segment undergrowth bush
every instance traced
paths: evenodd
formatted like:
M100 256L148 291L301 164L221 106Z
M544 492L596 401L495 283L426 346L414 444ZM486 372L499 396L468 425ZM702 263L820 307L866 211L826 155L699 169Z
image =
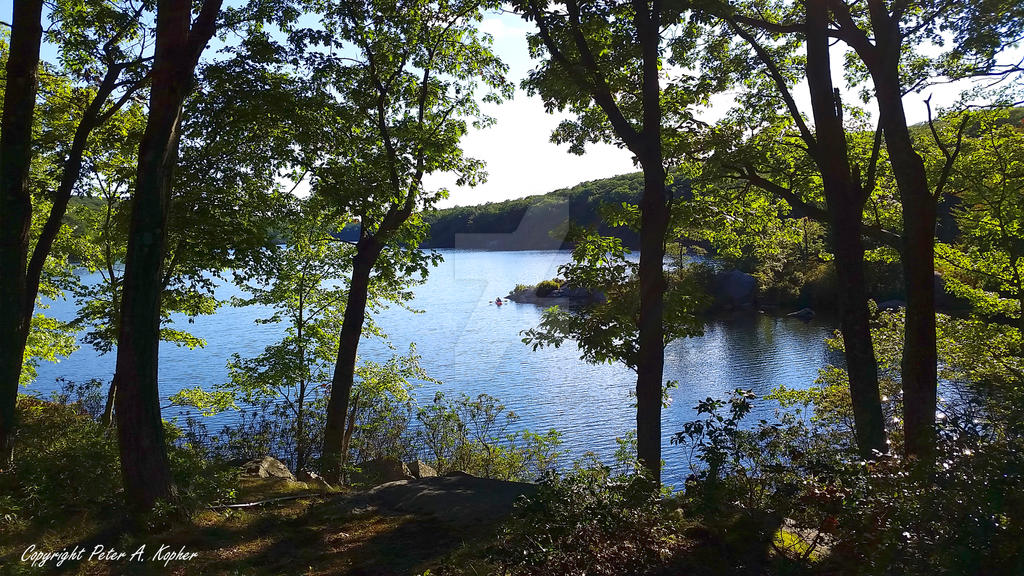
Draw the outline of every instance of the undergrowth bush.
M102 401L87 404L89 390L99 388L93 382L84 387L65 382L60 392L53 395L53 402L26 396L18 398L19 433L14 465L9 473L0 474L0 527L46 529L75 517L86 517L103 523L124 518L122 483L116 429L102 425L94 416L102 413ZM238 475L237 469L202 448L187 441L183 431L165 422L165 432L169 445L169 459L177 493L172 501L160 503L149 521L162 524L171 519L187 519L212 503L233 497Z
M703 418L688 424L675 438L696 456L693 473L687 481L684 501L690 514L710 524L736 510L791 518L790 528L813 536L813 545L827 543L830 552L822 569L845 574L883 575L980 574L1024 574L1024 457L1017 448L1021 437L978 416L978 406L949 405L938 420L938 456L935 468L924 474L900 458L899 435L893 434L892 452L867 462L858 458L849 439L837 440L845 432L821 422L834 422L835 407L826 407L835 390L815 389L799 401L810 412L782 411L775 422L744 423L754 396L740 390L727 402L708 400L697 407ZM815 554L807 553L801 560L810 560Z
M548 474L540 484L536 493L518 503L511 519L502 530L489 558L499 569L497 573L536 576L608 575L615 576L646 573L666 566L680 542L678 521L665 511L657 485L641 475L614 476L608 467L598 466L586 468L578 466L566 475Z
M184 440L185 436L180 428L165 422L165 434L169 447L169 456L174 484L177 490L176 501L172 503L169 513L186 518L191 517L213 503L232 501L235 497L241 470L228 461L210 452L200 445L193 444Z
M507 409L495 398L486 394L471 398L463 394L451 400L443 392L437 392L433 402L418 409L416 413L417 428L415 432L418 453L439 472L461 471L480 476L508 480L536 480L554 467L560 455L561 436L555 429L542 434L527 431L513 432L509 429L520 417Z
M554 280L545 280L536 285L536 295L539 297L546 297L548 296L560 288L560 284Z
M78 404L56 404L21 395L18 400L19 434L14 466L11 472L0 475L0 494L5 495L0 501L0 517L11 523L29 523L39 526L53 525L79 513L113 513L121 507L121 478L115 434L82 412Z
M385 365L364 367L353 393L351 414L355 416L346 467L354 473L362 462L384 458L405 462L419 458L442 474L454 471L460 471L483 477L511 480L533 481L555 466L560 456L561 436L555 429L542 433L512 430L519 417L491 396L484 394L471 398L463 394L450 397L439 391L428 405L418 406L412 397L413 379L431 381L412 360L405 368L389 362ZM196 416L186 417L182 428L173 435L175 444L195 451L207 460L238 463L249 459L270 455L293 467L296 461L294 418L285 410L273 407L244 405L236 410L237 420L214 433L210 432L204 420ZM326 398L321 396L310 408L307 431L310 446L322 445Z

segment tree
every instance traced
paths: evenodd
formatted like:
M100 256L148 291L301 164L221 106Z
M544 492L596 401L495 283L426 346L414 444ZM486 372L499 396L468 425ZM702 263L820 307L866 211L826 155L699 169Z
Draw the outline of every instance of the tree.
M320 49L309 53L314 78L326 83L328 110L337 110L339 124L325 129L318 153L323 160L311 170L313 193L325 208L358 220L359 230L327 413L322 460L325 475L336 478L340 473L359 342L369 303L387 293L392 300L406 300L410 297L405 286L416 277L424 278L434 255L417 250L427 231L416 211L429 209L447 193L426 191L423 176L437 172L455 172L461 184L474 184L484 176L480 162L464 156L458 144L471 121L484 126L489 120L481 114L474 94L480 86L493 90L484 97L495 102L509 90L503 76L505 68L476 29L484 5L478 0L436 4L425 0L343 1L323 12L324 29L297 32L304 41L328 45L346 57L326 57Z
M1011 109L970 113L959 159L949 174L948 192L957 201L953 211L958 233L954 242L937 244L937 265L943 272L946 289L972 303L977 314L985 318L1012 324L1024 330L1024 212L1024 128L1013 120ZM964 125L961 113L933 123L937 141L956 141L958 128ZM926 166L932 174L945 166L943 154L937 146L923 151Z
M205 341L174 325L172 314L177 313L193 317L214 313L222 303L215 295L216 283L227 279L223 271L243 267L249 258L273 243L280 214L286 210L285 194L276 177L294 162L291 151L302 115L289 79L260 60L258 32L255 39L251 34L239 45L223 51L232 57L202 65L196 89L184 103L179 162L175 172L167 220L167 246L160 282L160 340L191 348L206 346ZM89 209L92 203L82 202L78 213L89 239L76 255L86 268L100 270L103 281L76 289L80 309L77 321L90 328L84 339L99 351L106 354L117 344L120 301L128 223L129 201L134 185L135 153L145 125L145 114L140 105L119 113L96 136L96 147L88 153L89 185L84 191L87 196L103 198L101 209ZM112 382L104 419L110 422L116 389Z
M0 387L3 391L0 401L0 444L7 444L7 412L12 415L22 363L12 359L24 357L26 336L49 257L60 232L71 196L80 178L83 156L88 148L90 135L130 100L146 79L148 59L141 56L146 44L145 31L140 21L141 8L115 2L83 5L62 1L53 4L50 17L57 25L47 33L48 39L58 45L64 74L72 81L66 84L52 83L63 91L58 108L66 108L75 120L64 134L60 126L56 131L60 137L46 151L60 167L54 190L36 196L37 207L49 206L48 214L37 234L7 246L3 251L10 285L0 287L1 299L16 308L3 309L3 317L11 319L1 327L4 354L11 354L12 362L3 361L6 372L0 373ZM33 200L31 191L26 187L25 195L19 202L24 212L10 212L11 220L5 230L19 230L33 220ZM33 76L38 65L38 46L41 38L34 38L34 58L24 63L25 53L15 57L14 77L25 74L18 66L31 66ZM32 110L12 101L13 108L31 127L34 116ZM36 2L20 3L16 11L24 22ZM33 22L40 20L32 15Z
M665 331L665 280L663 268L671 199L666 187L669 182L667 167L685 145L685 131L695 126L689 106L702 102L721 86L711 76L680 74L662 90L663 58L668 42L667 30L674 26L680 30L672 45L674 62L685 69L695 63L701 26L696 22L681 23L683 5L635 0L628 3L582 3L570 0L563 4L538 0L524 0L512 3L518 13L538 27L529 40L533 57L547 57L523 84L542 96L549 111L568 108L577 114L577 120L563 122L553 136L556 141L570 143L570 151L581 154L587 142L616 141L633 153L643 172L644 185L639 204L640 261L638 269L639 311L637 321L637 441L639 458L652 478L660 480L661 452L661 416Z
M841 0L828 0L826 20L815 20L816 32L841 41L849 47L845 63L846 75L853 84L872 87L862 93L878 106L878 127L899 197L902 231L896 246L900 253L907 296L907 315L903 364L905 453L925 463L932 462L937 385L934 280L934 241L937 199L943 194L944 177L931 183L906 121L904 95L939 81L968 77L1004 75L1020 72L1020 65L1002 66L996 58L1005 47L1004 39L1019 37L1022 9L1018 2L995 0L980 3L941 0L901 1L865 0L848 3ZM758 3L728 3L738 23L775 34L800 35L807 33L811 24L797 2L765 7ZM951 165L956 157L955 146L947 149L946 163ZM943 44L949 48L927 52L924 47L941 48ZM952 43L941 40L943 35L952 36Z
M23 355L29 332L31 313L25 311L35 299L27 299L26 256L28 251L31 220L31 194L27 183L32 154L32 126L38 81L37 73L42 30L41 22L42 0L18 1L14 8L10 49L7 60L2 119L0 123L0 267L4 272L0 281L0 371L0 466L7 468L13 461L15 425L15 406Z
M868 0L849 5L841 0L829 0L833 20L826 34L838 38L851 47L873 86L879 121L901 202L903 231L901 255L907 300L902 369L905 452L928 466L934 461L937 390L937 365L934 278L934 244L937 204L946 183L944 177L930 183L923 159L916 149L906 118L904 95L922 86L938 74L956 78L1007 72L999 69L995 58L1004 47L1003 39L1018 37L1024 26L1024 8L1016 1L952 2L945 0L896 1ZM918 50L943 31L954 36L952 48L930 65ZM956 150L947 150L946 162L951 165L956 159Z
M770 155L806 155L807 160L798 158L774 174L765 175L759 171L771 165L771 161L735 151L740 148L732 138L723 139L719 153L730 177L745 181L789 202L801 217L810 215L828 224L838 283L838 303L851 398L853 403L857 447L863 457L870 458L875 452L887 452L876 361L871 337L864 255L864 209L875 187L881 133L877 133L866 169L856 164L850 150L852 140L844 122L844 105L833 85L828 35L829 9L825 0L806 0L803 5L805 26L797 37L777 46L768 38L768 43L741 23L754 20L741 8L722 14L730 29L749 47L753 64L768 81L768 86L753 82L749 83L751 90L773 89L778 98L768 100L761 91L744 97L747 112L739 122L750 125L750 106L766 104L773 109L764 113L769 123L778 121L774 111L781 106L788 116L782 124L796 133L799 146L786 149L791 142L771 142ZM809 87L813 125L808 125L793 93L792 84L802 71ZM806 48L806 58L801 71L791 55L801 41ZM824 210L805 199L817 192L818 186L825 205ZM794 178L793 172L809 170L814 175L806 174Z
M314 208L302 207L301 212L286 229L287 245L273 248L265 258L259 258L246 270L240 272L238 282L252 296L239 303L271 307L274 315L257 322L263 323L284 322L286 336L279 342L269 346L258 357L243 359L236 354L228 365L232 381L225 388L234 391L246 403L284 412L293 436L296 471L305 468L316 446L313 440L320 437L312 429L314 404L329 384L338 342L336 327L342 321L347 290L337 282L351 272L351 247L334 239L330 234L340 227Z
M204 0L195 22L191 22L191 3L187 0L159 0L157 6L156 41L146 129L140 145L123 285L116 368L114 379L119 445L126 500L132 512L147 512L158 499L172 497L174 492L160 414L158 371L161 277L164 260L169 199L177 156L182 107L194 84L193 76L201 54L214 33L221 0Z
M576 230L570 236L574 243L571 261L558 269L565 285L584 288L596 295L596 301L575 310L554 306L544 311L540 327L524 331L524 342L535 349L547 346L559 347L566 339L574 339L584 360L594 364L620 362L636 372L641 358L636 336L636 320L640 306L640 293L638 287L637 263L627 259L628 252L618 238L601 236L585 230ZM663 320L665 345L676 339L701 335L704 323L698 314L706 305L703 289L681 261L674 273L667 275L665 297L666 305ZM637 219L634 211L631 215L634 225ZM616 222L615 218L607 217L608 222Z

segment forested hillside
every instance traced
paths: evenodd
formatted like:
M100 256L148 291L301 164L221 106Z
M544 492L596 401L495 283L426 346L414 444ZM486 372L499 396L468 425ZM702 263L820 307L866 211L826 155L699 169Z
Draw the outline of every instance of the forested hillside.
M625 228L611 228L601 222L600 209L601 205L617 205L623 202L636 203L643 185L642 173L632 173L604 179L583 182L571 188L561 189L545 194L481 205L450 208L428 214L425 218L430 225L430 236L422 246L432 248L542 249L563 247L567 221L586 227L597 226L600 233L618 236L628 245L637 246L637 234Z

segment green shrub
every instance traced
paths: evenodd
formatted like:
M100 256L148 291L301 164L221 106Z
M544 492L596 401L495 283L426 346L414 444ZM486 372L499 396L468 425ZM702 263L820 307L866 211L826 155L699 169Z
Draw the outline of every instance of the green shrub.
M121 480L116 435L82 412L79 406L53 403L23 396L17 401L20 423L17 448L12 474L0 474L0 493L10 497L0 500L0 517L43 525L65 519L77 513L91 512L116 515L121 506Z
M585 468L578 467L564 476L549 473L534 495L518 503L510 520L502 530L489 560L499 567L498 574L541 576L606 575L644 574L666 566L679 544L677 521L665 512L657 486L640 475L612 476L608 467Z
M981 415L996 413L977 404L978 398L968 394L955 404L946 404L938 421L938 460L929 474L920 474L896 455L902 453L900 434L890 434L892 453L868 462L859 459L852 445L851 431L837 414L849 409L834 385L801 393L787 391L774 394L790 407L800 403L810 414L792 410L780 413L775 421L744 425L752 397L747 393L735 395L728 403L709 399L697 407L703 418L687 424L675 438L697 458L683 498L692 513L709 524L738 510L753 518L759 513L791 518L798 528L832 541L825 568L844 568L842 573L872 575L906 574L911 575L1024 573L1024 457L1018 449L1024 430L1005 426ZM899 397L887 400L899 414Z
M536 295L539 297L547 297L560 288L560 284L554 280L545 280L536 285Z
M493 397L483 393L473 400L464 394L453 400L448 399L442 392L438 392L432 403L419 409L415 415L419 425L416 434L416 450L424 455L424 459L442 474L451 471L462 471L479 476L509 480L535 480L554 467L560 456L561 435L553 429L542 435L526 431L516 433L508 429L519 417L508 410Z
M0 526L45 527L78 515L90 516L105 521L123 517L122 482L116 434L114 428L106 428L84 411L86 407L78 400L70 404L44 401L24 396L18 402L20 422L17 451L12 473L0 475ZM196 445L186 441L182 431L166 423L165 432L169 447L169 455L177 496L173 502L161 503L151 520L160 523L173 518L180 519L188 518L211 503L233 497L239 470ZM54 399L71 401L72 397L57 395Z
M234 499L239 480L240 469L201 446L185 441L183 430L165 421L165 436L169 445L169 453L172 475L177 491L177 499L173 504L173 513L181 518L189 518L212 504Z

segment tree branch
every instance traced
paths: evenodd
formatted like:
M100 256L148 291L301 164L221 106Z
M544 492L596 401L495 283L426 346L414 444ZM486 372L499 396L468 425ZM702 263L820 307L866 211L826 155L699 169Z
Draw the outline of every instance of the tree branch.
M826 224L828 223L828 214L825 209L805 201L791 189L780 185L759 175L752 167L728 166L726 167L736 172L730 178L745 181L785 201L794 209L800 211L813 220ZM900 235L877 226L862 225L863 234L868 238L902 252L902 239Z
M768 69L769 74L775 83L786 106L799 130L801 137L805 142L811 155L816 156L817 143L813 135L804 121L786 80L771 58L771 56L750 32L741 27L736 21L727 19L730 26L739 36L751 46L764 66Z

